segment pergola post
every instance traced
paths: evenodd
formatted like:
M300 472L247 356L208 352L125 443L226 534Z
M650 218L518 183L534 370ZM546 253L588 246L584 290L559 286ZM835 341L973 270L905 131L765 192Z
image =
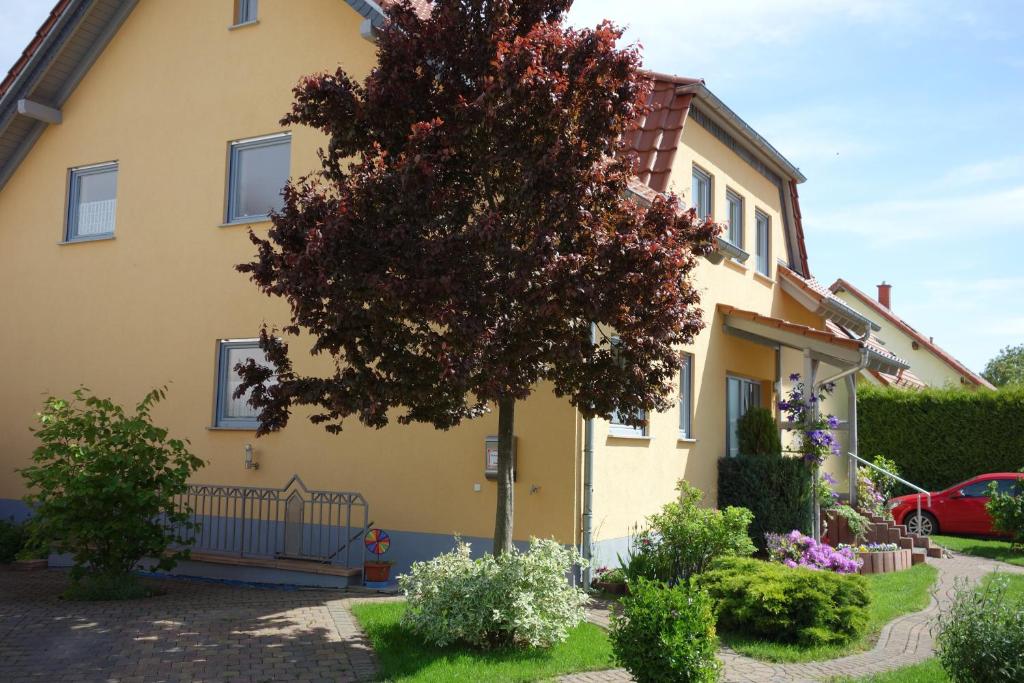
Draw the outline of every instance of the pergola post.
M848 423L849 443L848 453L859 456L857 402L857 373L845 377L848 389ZM848 462L849 494L849 505L856 510L857 500L858 462L852 457L847 454Z
M810 349L804 349L804 361L805 393L804 400L812 419L816 418L819 413L820 407L817 401L810 401L811 397L815 395L817 386L817 373L820 362L812 357ZM819 465L815 463L811 468L811 513L812 517L811 524L812 536L819 542L821 538L820 511L820 504L817 494L817 484L819 476Z

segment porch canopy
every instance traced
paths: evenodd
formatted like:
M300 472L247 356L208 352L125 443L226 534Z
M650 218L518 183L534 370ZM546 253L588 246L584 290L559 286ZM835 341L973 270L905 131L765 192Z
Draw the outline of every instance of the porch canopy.
M717 309L724 319L724 330L728 334L777 349L780 353L784 347L801 352L803 357L803 375L805 382L816 388L825 383L845 380L847 389L847 408L848 452L856 456L858 452L856 402L857 374L864 370L895 375L908 368L909 364L886 350L872 339L869 325L864 327L861 336L826 317L826 330L819 329L719 303ZM849 498L852 505L856 503L857 462L852 456L849 460ZM835 369L825 379L818 376L819 367L822 363ZM780 396L782 392L780 369L777 364L776 390ZM815 536L820 536L815 514ZM782 420L777 410L777 419Z

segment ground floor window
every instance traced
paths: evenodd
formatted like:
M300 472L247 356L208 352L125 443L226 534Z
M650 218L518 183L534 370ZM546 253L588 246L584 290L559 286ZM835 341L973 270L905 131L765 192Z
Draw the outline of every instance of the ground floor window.
M243 381L234 368L251 358L261 365L269 365L256 339L236 340L222 340L218 342L216 395L216 407L213 426L223 428L252 429L258 428L257 410L249 404L248 395L236 399L233 394Z
M750 408L761 407L761 383L747 379L729 376L727 380L727 452L730 457L739 456L738 431L738 421Z

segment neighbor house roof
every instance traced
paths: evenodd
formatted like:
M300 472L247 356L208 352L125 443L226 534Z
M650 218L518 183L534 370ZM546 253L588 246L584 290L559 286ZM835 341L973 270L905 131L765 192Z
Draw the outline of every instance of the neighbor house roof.
M849 337L862 339L866 347L878 355L888 357L906 366L898 369L894 373L872 369L866 370L882 384L888 386L919 389L927 385L911 371L908 363L888 350L880 339L872 332L865 340L853 331L839 324L829 321L827 325L828 329L836 334L845 335Z
M858 312L840 299L823 284L815 278L806 278L785 266L779 265L777 271L781 285L788 294L815 314L823 317L856 333L861 339L872 330L881 329L874 321Z
M886 320L908 336L920 346L928 350L972 383L978 386L990 389L996 388L984 378L968 368L946 351L934 343L931 338L926 337L889 309L845 280L841 278L830 286L832 292L846 291L871 309L873 313Z

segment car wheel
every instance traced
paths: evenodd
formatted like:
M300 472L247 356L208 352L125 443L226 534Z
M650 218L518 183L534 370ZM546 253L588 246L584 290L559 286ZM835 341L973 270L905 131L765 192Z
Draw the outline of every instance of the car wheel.
M924 511L920 512L920 517L917 510L911 510L903 519L909 533L921 536L929 536L938 532L939 529L937 520L932 514Z

